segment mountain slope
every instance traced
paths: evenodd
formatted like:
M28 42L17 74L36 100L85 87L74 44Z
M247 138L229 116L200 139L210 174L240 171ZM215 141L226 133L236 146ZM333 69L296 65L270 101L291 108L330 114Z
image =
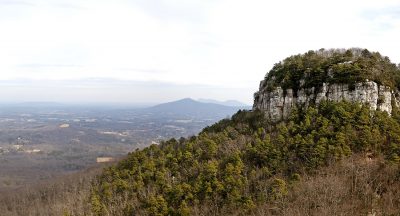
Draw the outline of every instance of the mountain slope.
M284 207L290 205L290 195L295 184L304 176L315 175L315 171L334 164L353 155L364 155L371 159L378 157L384 159L384 163L400 164L400 117L398 108L394 105L391 113L384 112L357 101L339 101L321 100L317 103L310 103L306 106L302 103L295 104L281 121L273 121L264 110L240 111L230 118L222 120L218 123L206 128L197 136L179 140L172 139L129 154L128 158L122 161L117 165L106 170L99 178L92 195L92 209L97 214L130 215L134 214L145 215L202 215L285 214ZM286 60L281 64L283 71L277 63L270 74L275 76L269 84L272 89L280 85L294 89L300 89L301 77L307 77L314 72L325 77L329 70L319 70L321 64L337 61L342 62L341 55L355 54L341 51L336 56L335 51L329 55L319 55L316 62L312 53ZM349 85L354 81L358 82L377 74L376 67L366 67L371 64L380 65L380 55L362 51L358 54L363 62L348 68L350 73L346 73L346 67L342 71ZM350 207L362 212L377 208L382 210L383 214L388 213L378 199L378 204L365 202L359 207L357 203ZM385 59L383 64L391 67L382 67L382 73L397 77L399 70L393 68L389 60ZM308 85L322 86L317 75L306 79ZM385 83L392 88L397 85L386 78L378 78L373 81ZM188 104L183 110L195 107L197 103L190 100L185 100L178 103ZM400 191L379 191L379 196L398 197L389 195ZM291 71L295 63L303 67L308 64L308 68ZM377 182L391 188L395 188L395 182ZM304 212L319 212L312 209L318 206L305 206ZM284 100L281 95L274 95L273 100L277 101ZM395 202L393 209L400 209L400 203ZM167 104L164 108L172 108L172 104ZM351 194L360 194L354 190ZM358 71L359 66L364 69Z
M259 112L242 111L233 116L231 120L225 120L205 129L199 136L179 140L171 139L159 145L154 145L139 151L133 152L116 166L105 170L96 185L92 199L96 200L92 207L98 214L102 215L108 212L114 215L129 215L133 214L146 215L223 215L250 214L255 212L265 204L277 209L287 197L291 186L304 175L334 163L353 154L366 154L372 157L381 156L391 163L400 163L400 124L397 113L393 119L384 112L374 111L371 116L369 107L347 102L336 103L332 102L324 102L318 107L312 107L292 114L289 121L278 124L272 124Z
M267 203L255 209L254 215L289 215L294 216L313 215L317 216L324 215L358 215L362 216L377 215L399 215L400 183L398 174L400 171L400 167L389 163L380 157L369 158L362 154L355 154L338 162L317 170L312 175L308 174L304 174L298 181L292 183L289 188L288 193L284 200L275 206Z

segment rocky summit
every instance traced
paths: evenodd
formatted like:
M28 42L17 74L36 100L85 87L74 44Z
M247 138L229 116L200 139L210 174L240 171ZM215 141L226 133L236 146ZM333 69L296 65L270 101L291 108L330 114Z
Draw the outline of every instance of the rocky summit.
M260 83L259 91L255 93L253 109L257 109L263 111L270 120L275 121L286 119L295 107L307 107L312 104L318 105L322 100L326 100L335 102L344 101L360 103L369 105L372 110L378 110L385 111L390 115L394 106L399 106L400 96L399 91L395 84L389 82L385 79L397 80L394 76L395 65L383 57L378 53L371 53L367 50L355 49L348 50L329 50L311 51L305 54L290 57L277 64L273 68ZM314 65L306 65L309 61L313 62ZM384 71L387 68L393 71ZM390 77L381 77L385 74ZM341 79L335 78L342 75Z

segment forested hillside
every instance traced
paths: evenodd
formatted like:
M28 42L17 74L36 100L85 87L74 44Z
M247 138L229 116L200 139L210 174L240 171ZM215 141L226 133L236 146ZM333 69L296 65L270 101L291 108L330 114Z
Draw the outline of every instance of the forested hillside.
M369 160L381 159L383 166L388 166L397 171L400 160L400 117L396 110L391 118L386 112L370 111L369 107L358 104L343 102L339 103L325 102L316 107L310 107L304 110L299 109L292 113L288 121L275 124L268 123L261 112L240 111L230 120L226 119L208 128L197 136L179 140L171 139L159 145L153 145L147 148L130 153L127 158L116 165L106 169L95 182L91 197L92 212L96 215L222 215L260 214L260 208L266 213L284 214L284 206L290 206L292 191L305 190L298 182L306 176L315 176L322 167L333 166L336 162L353 155L363 155ZM386 185L373 193L380 197L390 196L394 209L400 209L400 204L394 200L400 198L397 191L385 189L392 188L396 181L376 183ZM361 212L370 210L372 204L366 202L354 203L353 207ZM376 209L383 212L387 210L379 200ZM348 200L337 200L336 206L348 205ZM303 211L310 211L318 206L309 206ZM400 175L392 173L398 179Z

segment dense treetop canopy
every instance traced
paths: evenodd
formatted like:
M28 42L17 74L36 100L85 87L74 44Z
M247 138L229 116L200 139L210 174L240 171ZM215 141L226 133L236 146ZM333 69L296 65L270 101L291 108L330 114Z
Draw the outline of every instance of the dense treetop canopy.
M325 83L345 83L351 85L356 83L365 81L366 79L374 81L381 85L389 86L393 89L400 89L400 71L399 67L392 63L388 57L383 56L378 52L371 52L366 49L353 48L351 49L331 49L329 50L321 49L317 51L309 51L306 53L291 56L278 63L276 63L266 76L268 82L264 83L270 89L280 85L284 89L292 89L296 91L299 87L305 88L318 87ZM304 84L301 87L301 80L304 80Z
M372 116L369 107L347 102L324 102L316 107L300 108L293 111L289 119L278 124L270 124L260 111L240 111L230 119L226 119L205 129L197 136L186 138L168 140L159 145L153 145L147 148L130 153L127 158L116 165L106 169L94 185L91 198L92 210L95 215L242 215L250 214L259 206L267 203L273 207L279 205L287 194L290 187L301 178L303 173L308 173L355 153L369 152L386 158L389 163L400 163L400 127L398 111L396 109L391 118L386 112L374 111Z

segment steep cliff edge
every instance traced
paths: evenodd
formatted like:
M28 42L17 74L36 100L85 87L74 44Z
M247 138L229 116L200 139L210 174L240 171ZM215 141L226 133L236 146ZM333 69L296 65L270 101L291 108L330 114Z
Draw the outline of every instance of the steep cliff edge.
M273 121L286 119L295 106L308 106L311 104L319 104L323 100L338 102L343 100L353 102L357 102L369 105L372 110L378 110L385 111L391 114L394 105L398 107L400 99L398 88L398 77L400 73L398 67L391 63L387 57L383 57L378 53L371 53L367 50L355 49L348 50L329 50L311 51L305 54L292 56L277 64L274 67L260 84L259 91L255 93L253 109L258 109L264 111L267 117Z
M254 109L259 109L264 111L271 120L279 120L287 117L295 106L300 105L307 106L311 104L318 104L323 100L327 100L337 102L344 100L352 102L358 102L368 104L372 110L377 110L385 111L391 114L393 105L398 106L399 101L395 96L395 91L392 91L389 87L380 85L373 81L366 80L365 82L356 83L354 89L350 89L348 84L335 84L323 83L322 88L317 91L315 88L300 88L295 95L292 89L286 89L286 93L280 86L271 91L262 88L255 95Z

